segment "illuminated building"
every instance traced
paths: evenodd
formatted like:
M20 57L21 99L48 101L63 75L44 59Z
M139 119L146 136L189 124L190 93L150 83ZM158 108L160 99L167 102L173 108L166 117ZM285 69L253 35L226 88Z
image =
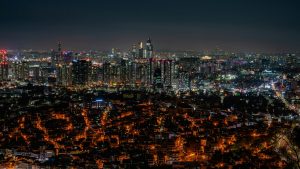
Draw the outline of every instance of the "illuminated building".
M102 80L104 84L109 84L110 82L110 63L105 62L103 65L102 72Z
M17 61L19 62L14 62L13 65L14 79L23 81L24 80L28 79L29 75L29 66L28 62L24 61Z
M153 46L150 38L149 38L146 43L146 45L144 57L147 58L152 58L153 56Z
M137 44L133 44L131 51L132 58L137 58L138 52L136 45Z
M72 80L71 75L72 71L72 67L71 64L64 63L62 64L58 64L56 68L57 80L57 85L66 86L72 85L71 84Z
M129 83L129 73L130 69L129 65L130 67L129 63L130 63L128 59L127 60L123 59L121 61L121 66L120 77L121 83L123 83L125 85Z
M149 61L147 69L147 84L149 88L151 85L153 85L153 77L155 68L156 60L154 58L150 58Z
M156 68L154 72L153 79L154 77L154 80L153 85L155 90L158 90L163 88L162 78L161 74L161 70L160 68Z
M71 76L72 70L71 62L70 64L72 57L72 52L63 52L62 49L62 45L59 41L58 46L58 50L56 54L56 62L55 66L56 70L56 84L60 86L67 86L71 85L72 80Z
M0 50L0 81L8 80L8 65L9 67L8 63L7 52L6 50Z
M200 73L205 74L211 74L216 72L218 65L215 60L208 56L203 56L203 58L202 56L198 66L199 67L198 70Z
M58 42L57 47L57 51L53 50L51 52L51 63L53 67L57 67L55 66L63 61L62 45L61 42Z
M127 67L128 71L127 69L129 84L133 86L134 86L136 82L137 65L135 61L130 61L129 59Z
M40 65L34 64L36 65L30 65L29 68L29 76L32 81L39 82L41 79Z
M191 89L191 85L190 74L187 72L180 72L179 74L178 85L178 89L181 90L186 91L184 90L189 90Z
M120 71L121 69L119 65L120 64L115 63L117 62L112 62L110 66L110 81L111 79L110 83L112 84L116 84L120 82L121 81L120 77L121 73Z
M139 54L138 56L140 57L138 58L144 58L143 49L144 51L143 46L143 42L140 42L139 45L139 52L138 50Z
M92 64L91 73L91 81L94 82L99 82L97 81L101 80L101 72L102 70L99 64Z
M49 62L47 65L43 65L41 68L40 73L41 71L41 82L44 83L49 83L49 78L51 74L53 69L52 68Z
M86 85L90 82L91 68L91 61L87 60L73 60L72 65L72 84L75 85Z
M148 79L147 76L148 68L147 70L148 65L146 64L149 64L145 61L143 60L139 60L136 62L135 63L133 71L135 72L135 83L138 85L143 85L148 84L147 79Z
M173 63L172 60L163 60L163 83L165 88L171 88L172 86L172 79L173 81L172 75L173 77L172 72Z

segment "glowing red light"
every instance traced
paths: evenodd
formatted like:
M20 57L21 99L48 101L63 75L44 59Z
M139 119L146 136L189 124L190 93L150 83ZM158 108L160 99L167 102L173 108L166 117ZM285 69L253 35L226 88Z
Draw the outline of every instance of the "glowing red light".
M8 50L3 49L1 50L0 51L0 64L3 65L7 65L8 64L7 59L7 55L6 57L7 51Z
M1 50L0 51L1 55L6 54L7 54L7 50L3 49Z

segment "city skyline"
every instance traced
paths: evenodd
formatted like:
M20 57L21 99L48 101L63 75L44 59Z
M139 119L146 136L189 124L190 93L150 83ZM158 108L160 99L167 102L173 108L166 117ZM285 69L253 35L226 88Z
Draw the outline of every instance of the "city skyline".
M83 3L79 1L60 1L42 2L34 0L24 2L20 1L5 1L1 7L1 16L2 24L0 33L1 37L0 47L11 49L51 49L55 48L54 44L61 40L64 44L66 49L72 49L87 50L91 49L108 50L115 48L126 50L139 41L150 36L154 41L158 50L211 50L217 47L226 50L248 52L299 52L300 34L300 24L298 23L299 13L297 9L298 2L287 2L273 1L272 3L265 1L252 1L240 2L233 0L229 2L203 1L191 1L187 2L175 1L154 1L150 2L138 1L123 2L119 1L112 2L90 1Z
M60 168L105 169L117 168L124 169L144 168L155 169L244 168L287 168L300 169L300 28L298 3L290 1L238 0L219 1L215 0L189 0L141 1L57 0L46 1L36 0L3 0L0 7L0 168Z

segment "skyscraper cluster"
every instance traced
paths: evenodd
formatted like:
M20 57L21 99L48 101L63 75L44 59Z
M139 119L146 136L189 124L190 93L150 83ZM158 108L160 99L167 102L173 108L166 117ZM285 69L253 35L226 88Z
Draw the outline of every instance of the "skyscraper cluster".
M140 41L138 45L134 45L129 53L129 56L124 57L119 55L119 49L113 48L111 55L112 58L101 63L92 62L90 58L76 58L72 52L67 52L62 50L62 45L59 41L57 50L52 50L51 55L51 69L47 72L55 78L55 85L62 86L73 86L95 84L101 84L105 86L115 86L144 87L159 90L172 87L173 74L174 68L174 61L170 59L161 59L154 56L153 45L150 37L145 44Z
M26 81L43 84L68 87L77 86L88 86L93 85L108 87L143 88L156 91L181 90L191 90L198 87L203 77L219 71L222 65L214 59L208 56L201 57L197 56L190 57L185 54L179 57L173 55L160 53L154 51L152 40L148 38L145 43L141 42L133 45L129 52L122 52L117 48L113 48L110 53L103 53L99 55L92 52L77 52L63 50L63 45L59 42L56 49L50 52L38 53L30 52L27 56L25 52L18 55L19 59L14 59L8 62L6 50L1 50L1 80L13 79L20 81Z

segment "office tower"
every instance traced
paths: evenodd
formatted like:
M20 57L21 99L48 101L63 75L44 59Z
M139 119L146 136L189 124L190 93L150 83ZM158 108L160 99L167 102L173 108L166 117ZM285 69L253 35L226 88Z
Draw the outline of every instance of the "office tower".
M102 71L102 80L103 84L107 84L106 85L110 83L110 71L111 73L110 66L111 66L110 63L106 62L103 64Z
M129 61L128 66L128 70L129 68L128 73L129 83L131 86L135 86L136 82L136 81L137 65L135 61Z
M58 64L63 64L64 62L63 54L62 49L62 45L60 41L58 44L57 59Z
M163 88L162 77L161 70L160 68L156 68L154 72L153 79L154 77L154 81L153 84L154 90L158 91L158 90Z
M111 85L115 85L119 83L120 83L121 79L120 77L121 75L121 70L120 65L115 62L111 62L110 69L110 83Z
M133 44L131 51L131 55L133 59L137 58L138 52L136 45L137 44Z
M146 43L146 46L144 56L146 58L152 58L153 56L153 47L150 37L149 38Z
M172 60L163 60L163 83L165 88L172 88L172 69L173 65L172 62L173 64Z
M62 57L61 44L62 43L58 42L57 47L57 52L55 52L55 58L54 60L55 64L56 80L56 85L62 86L63 84L63 71L64 73L63 68L63 61Z
M139 58L144 58L144 52L143 54L144 51L143 46L143 42L140 42L139 45Z
M91 81L94 82L99 82L97 81L101 80L101 75L102 77L101 72L102 74L102 68L101 70L100 64L92 64L91 73Z
M190 90L191 88L191 84L190 75L189 73L184 71L185 72L180 72L179 74L178 85L178 89L183 91Z
M147 65L148 63L143 60L137 60L135 63L134 67L135 75L135 84L138 86L143 86L147 84L147 78L148 80L147 75L148 70L147 68L148 66Z
M49 84L49 78L51 74L52 70L51 64L49 62L47 65L43 65L41 68L41 81L42 83L46 83Z
M62 46L61 42L59 42L57 51L55 55L56 55L55 63L56 75L56 85L63 86L67 86L71 85L72 81L71 75L72 71L71 61L72 57L72 52L63 52L62 50Z
M129 73L130 69L129 60L127 59L122 59L121 62L120 79L122 84L127 85L128 85L129 81Z
M152 58L150 58L148 62L147 69L147 83L146 83L148 86L149 88L152 84L153 86L153 79L154 71L156 66L155 63L156 65L156 60Z
M51 50L51 63L53 67L56 67L57 64L61 64L62 60L63 62L62 51L62 46L61 42L58 42L57 47L57 51L53 50Z
M12 63L13 67L13 72L15 81L16 80L22 80L20 81L27 79L29 74L28 65L28 63L23 61L24 62L18 61ZM26 76L25 74L26 71ZM28 66L25 66L26 65Z
M175 60L172 65L172 86L173 88L177 88L178 87L177 83L178 85L179 71L179 66L177 62L176 64Z
M8 80L8 66L9 66L8 64L7 51L5 50L0 50L0 81L3 81Z
M136 82L137 65L136 62L128 59L123 59L121 62L121 68L120 73L121 83L128 86L134 86Z
M72 84L75 85L88 85L90 81L91 69L91 61L87 60L73 60L72 65Z
M67 86L71 85L72 81L71 75L72 73L72 68L71 64L64 63L62 64L58 64L56 68L57 80L56 78L57 84L58 85L63 86Z
M54 69L55 67L57 62L56 59L56 51L52 49L50 53L51 55L51 65Z
M36 82L40 82L41 78L40 67L40 65L36 64L32 65L30 65L29 68L29 76L30 80Z

